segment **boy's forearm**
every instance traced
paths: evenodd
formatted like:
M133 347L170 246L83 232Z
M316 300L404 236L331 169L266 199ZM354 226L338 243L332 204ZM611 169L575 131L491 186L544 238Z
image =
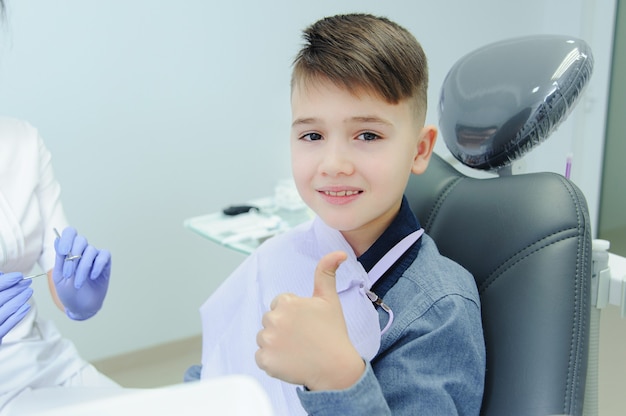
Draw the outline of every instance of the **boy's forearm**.
M365 367L361 376L353 385L346 389L338 390L311 391L299 388L297 392L301 403L308 414L314 414L318 416L333 416L339 414L346 416L360 416L366 414L384 416L391 415L391 411L386 401L377 379L370 364L364 363Z

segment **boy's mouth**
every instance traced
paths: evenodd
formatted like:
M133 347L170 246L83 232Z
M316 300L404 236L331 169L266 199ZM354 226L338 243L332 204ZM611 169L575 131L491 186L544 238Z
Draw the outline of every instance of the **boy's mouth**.
M339 197L356 195L360 193L362 193L362 191L354 190L344 190L340 191L320 191L326 195L335 197Z

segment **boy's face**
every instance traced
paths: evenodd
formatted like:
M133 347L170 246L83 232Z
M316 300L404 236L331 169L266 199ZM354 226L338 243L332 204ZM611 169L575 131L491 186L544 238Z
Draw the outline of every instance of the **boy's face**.
M411 172L421 174L426 168L436 139L436 130L433 126L424 127L419 120L412 105L406 100L397 104L391 104L373 95L362 93L357 96L329 82L322 81L311 85L296 84L293 89L291 102L292 106L291 150L293 175L299 192L306 204L330 226L341 231L358 256L367 250L389 225L399 210L403 193Z

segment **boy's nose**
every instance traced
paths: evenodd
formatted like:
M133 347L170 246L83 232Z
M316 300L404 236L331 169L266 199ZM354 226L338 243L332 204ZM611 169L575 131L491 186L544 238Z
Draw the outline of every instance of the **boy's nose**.
M331 141L329 140L326 145L319 167L320 172L325 175L334 176L342 174L349 175L354 172L354 165L350 156L350 152L347 145L339 141Z

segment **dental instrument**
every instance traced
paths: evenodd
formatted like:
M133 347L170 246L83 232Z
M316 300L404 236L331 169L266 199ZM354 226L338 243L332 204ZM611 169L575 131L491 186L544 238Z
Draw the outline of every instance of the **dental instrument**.
M65 258L65 261L70 261L78 259L82 256L80 255L72 255L71 251L70 253L67 254ZM60 234L56 228L53 229L56 235L59 239L61 238ZM32 276L35 277L37 276Z
M570 179L571 174L571 170L573 158L573 154L569 152L566 158L566 161L565 178Z
M42 276L47 275L47 272L43 272L43 273L36 274L23 277L24 280L30 279L34 279L34 278Z

